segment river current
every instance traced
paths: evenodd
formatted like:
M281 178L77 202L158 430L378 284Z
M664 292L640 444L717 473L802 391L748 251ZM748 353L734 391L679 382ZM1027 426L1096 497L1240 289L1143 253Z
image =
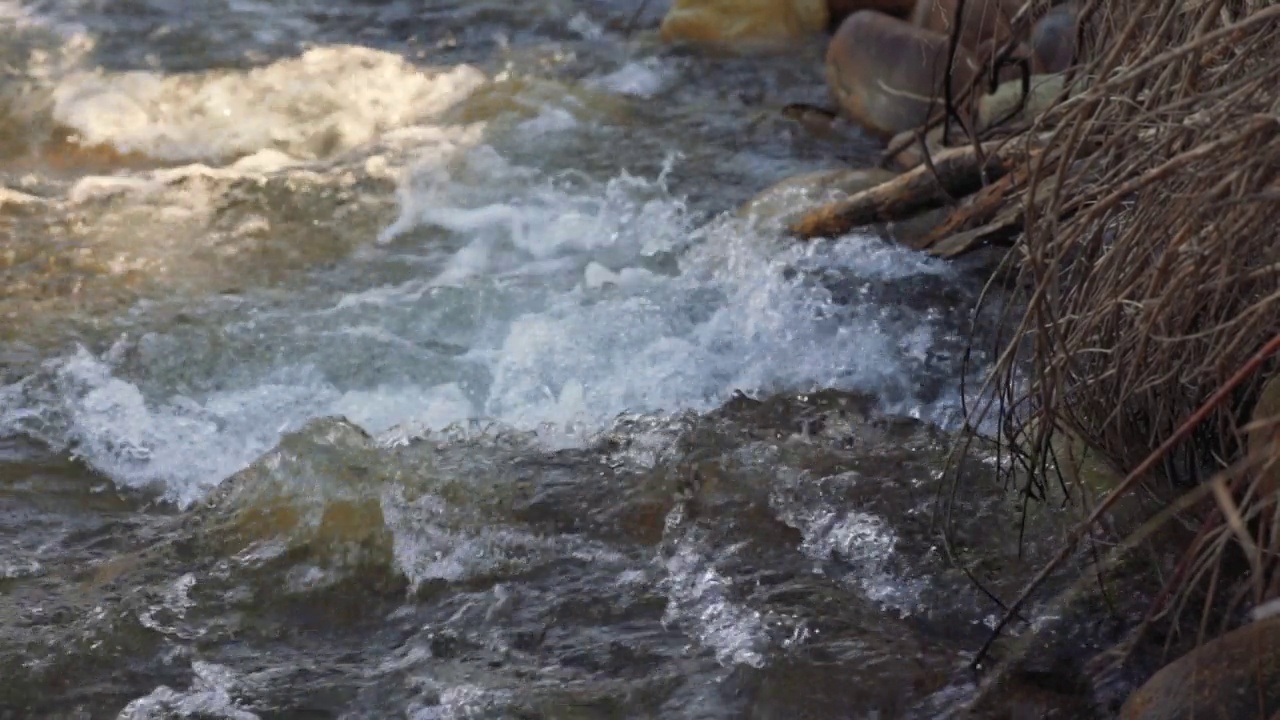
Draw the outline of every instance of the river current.
M937 513L949 430L959 421L966 342L982 277L860 233L803 245L734 209L788 175L870 160L875 147L855 131L806 128L780 112L790 102L825 104L820 48L747 59L661 46L651 32L665 7L613 0L505 2L474 0L10 0L0 6L0 278L0 718L798 718L943 717L972 686L963 668L999 610L947 561L936 527L1004 559L990 582L1008 592L1040 552L1019 552L1015 505L979 470L959 512Z

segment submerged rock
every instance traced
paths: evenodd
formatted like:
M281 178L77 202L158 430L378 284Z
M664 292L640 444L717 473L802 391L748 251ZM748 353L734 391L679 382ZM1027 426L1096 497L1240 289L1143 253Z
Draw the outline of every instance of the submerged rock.
M687 42L745 51L777 49L798 43L827 29L830 17L826 0L674 0L661 25L661 38L667 42Z
M829 45L826 62L828 85L842 109L850 118L869 131L886 137L921 125L943 108L949 40L947 36L874 11L862 11L852 15L842 24ZM974 55L961 49L956 55L951 82L953 91L959 93L981 69Z
M1249 720L1272 717L1280 711L1280 615L1242 627L1204 645L1168 665L1130 696L1120 712L1120 720Z

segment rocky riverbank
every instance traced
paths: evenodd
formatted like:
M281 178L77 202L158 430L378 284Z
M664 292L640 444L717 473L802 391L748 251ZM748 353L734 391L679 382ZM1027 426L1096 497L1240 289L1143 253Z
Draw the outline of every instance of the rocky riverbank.
M1142 512L1109 499L1081 528L1127 516L1132 537L1102 566L1148 588L1128 613L1150 614L1133 636L1100 653L1087 676L1096 700L1107 694L1108 677L1150 675L1168 659L1142 658L1134 637L1179 631L1169 600L1203 602L1217 627L1241 627L1167 666L1126 703L1120 715L1129 720L1183 717L1268 718L1280 711L1279 682L1269 620L1243 621L1237 612L1243 596L1262 609L1278 594L1274 476L1276 410L1258 389L1273 368L1280 313L1275 294L1275 176L1280 126L1275 89L1262 78L1280 71L1275 35L1280 19L1275 7L1151 1L1122 9L1072 2L921 0L917 2L705 2L677 0L661 26L664 40L746 53L812 43L826 43L826 80L839 117L886 144L879 165L792 178L743 209L766 217L779 234L805 239L837 236L857 227L935 256L954 257L993 243L1011 247L1000 267L1030 294L1025 319L1013 322L1015 343L995 374L1005 384L996 407L1006 433L1027 433L1010 449L1031 461L1022 491L1044 502L1050 475L1062 476L1062 436L1101 459L1107 481L1092 483L1102 498L1160 485L1164 499ZM1200 533L1160 539L1157 547L1186 547L1180 562L1146 578L1123 558L1160 527L1181 522ZM992 687L1007 689L1010 677L1071 675L1052 665L1052 640L995 673ZM1232 238L1183 208L1167 208L1174 188L1199 202L1232 202ZM1070 627L1125 613L1088 590L1066 603L1092 609L1062 612ZM1189 237L1220 259L1213 273L1186 271L1174 287L1160 285L1181 263ZM1150 305L1147 328L1128 330L1103 319L1108 307L1125 302ZM1156 117L1211 131L1211 141L1142 124ZM1123 109L1112 100L1127 87L1136 105ZM1139 216L1175 233L1167 237L1135 222ZM1211 290L1227 283L1243 290L1231 299ZM1063 344L1018 348L1048 334ZM1158 324L1179 327L1156 340L1149 329ZM1247 329L1229 326L1239 313L1255 319ZM1244 550L1248 564L1233 564L1228 547ZM1146 261L1158 266L1146 281L1137 279ZM1224 98L1241 98L1252 89L1250 110ZM1240 38L1255 38L1255 50L1241 51ZM1061 487L1082 489L1077 472ZM1130 159L1145 153L1150 160L1139 170ZM1049 330L1073 326L1075 337ZM1062 558L1081 537L1073 532ZM1043 716L1059 717L1049 700ZM1217 345L1192 342L1213 335ZM1134 391L1139 375L1151 383ZM1225 603L1223 586L1237 599Z

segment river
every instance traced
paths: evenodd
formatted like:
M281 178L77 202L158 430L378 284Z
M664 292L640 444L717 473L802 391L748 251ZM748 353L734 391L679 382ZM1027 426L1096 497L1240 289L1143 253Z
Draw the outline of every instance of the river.
M665 5L654 2L629 33L635 3L618 0L498 2L479 0L9 0L0 6L4 67L0 122L0 718L943 718L973 689L965 666L999 612L948 560L936 532L947 435L959 419L966 340L982 277L861 234L801 245L731 211L790 174L871 160L876 146L852 132L815 132L779 112L788 103L826 104L819 46L776 57L738 58L662 47L651 32ZM980 466L948 522L968 553L1002 553L991 587L1010 596L1044 549L1018 553L1016 506Z

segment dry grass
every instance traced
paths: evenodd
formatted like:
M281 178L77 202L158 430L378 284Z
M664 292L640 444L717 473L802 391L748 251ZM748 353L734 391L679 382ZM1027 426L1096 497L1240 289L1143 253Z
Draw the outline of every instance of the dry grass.
M1262 602L1280 595L1280 504L1265 468L1280 463L1275 445L1246 452L1243 433L1263 381L1276 375L1277 360L1257 355L1280 335L1280 4L1250 0L1094 0L1083 4L1084 90L1058 104L1009 141L1052 133L1017 200L1025 205L1025 232L1005 258L1005 270L1014 277L1022 312L1008 318L1002 351L981 403L968 409L973 426L997 419L1001 445L1022 460L1025 493L1046 498L1057 486L1050 449L1054 434L1066 431L1085 440L1123 474L1139 468L1134 480L1211 485L1213 505L1195 518L1202 524L1199 536L1153 609L1153 616L1181 608L1195 586L1238 604ZM1222 559L1234 553L1249 568L1243 577L1224 577Z

